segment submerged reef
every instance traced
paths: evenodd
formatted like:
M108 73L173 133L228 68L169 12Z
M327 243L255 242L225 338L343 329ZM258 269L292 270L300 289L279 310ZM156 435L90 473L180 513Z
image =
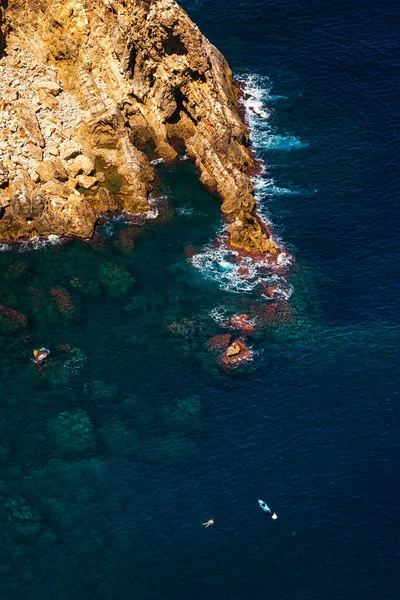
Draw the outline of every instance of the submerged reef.
M108 263L101 266L100 271L100 278L107 292L114 297L120 297L124 295L134 286L135 278L124 268L112 263Z
M67 411L60 414L50 422L49 432L59 450L64 454L77 454L90 449L95 445L95 434L93 424L88 414L84 410L80 410L73 412Z
M167 426L186 434L197 432L202 429L202 405L200 400L196 397L192 397L175 401L167 406L163 410L163 415Z
M276 252L268 230L256 214L253 185L249 176L255 161L248 150L249 132L239 114L238 103L240 91L235 85L227 62L174 0L64 0L10 0L0 8L3 54L0 58L0 238L10 240L55 234L90 238L100 214L124 210L134 213L150 211L149 197L155 174L144 148L153 148L157 156L174 161L179 145L194 160L202 183L222 197L222 209L227 225L227 235L232 246L253 253ZM122 243L134 247L132 241L123 239Z

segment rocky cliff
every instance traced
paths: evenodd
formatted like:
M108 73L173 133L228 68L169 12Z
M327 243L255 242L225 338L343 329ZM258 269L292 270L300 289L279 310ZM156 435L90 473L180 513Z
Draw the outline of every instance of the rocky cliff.
M150 209L148 199L155 174L143 149L152 146L160 156L173 161L178 141L198 166L202 182L220 195L232 245L253 252L274 251L274 247L256 214L252 184L246 172L253 164L247 149L248 132L238 113L238 91L233 84L231 72L223 56L203 35L174 0L11 0L3 0L0 19L0 238L7 239L55 234L71 234L86 238L92 235L99 213L121 210L143 212Z

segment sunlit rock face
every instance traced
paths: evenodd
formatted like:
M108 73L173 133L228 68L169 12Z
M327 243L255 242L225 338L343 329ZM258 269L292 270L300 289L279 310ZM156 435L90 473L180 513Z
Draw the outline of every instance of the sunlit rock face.
M54 234L71 234L86 238L92 235L99 213L120 210L144 212L150 209L148 199L155 174L143 149L152 146L161 157L171 160L177 157L176 148L179 142L196 162L203 183L220 195L232 246L254 252L274 251L274 247L256 215L252 184L246 172L253 164L247 149L248 132L238 113L238 92L233 83L231 72L223 56L204 36L174 0L29 0L9 0L1 12L0 61L0 237L4 239Z

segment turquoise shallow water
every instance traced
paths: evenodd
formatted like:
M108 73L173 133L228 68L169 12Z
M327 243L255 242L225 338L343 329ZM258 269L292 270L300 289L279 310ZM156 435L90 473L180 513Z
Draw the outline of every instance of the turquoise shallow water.
M233 372L222 371L205 345L211 336L226 332L220 319L238 312L258 313L269 304L255 291L238 288L232 264L210 244L222 227L218 200L200 186L194 167L186 160L172 167L160 165L160 218L135 227L117 218L100 226L96 243L68 242L1 251L1 302L29 318L1 310L0 575L2 598L19 599L223 598L322 599L392 599L398 595L396 513L399 449L398 384L395 372L399 343L395 154L396 119L393 22L397 12L389 2L385 12L372 5L343 6L253 2L229 6L207 0L182 3L202 29L225 54L237 74L247 81L255 110L267 119L250 116L254 145L269 169L256 184L260 209L295 259L286 276L290 310L273 325L267 324L251 340L256 360ZM51 349L51 361L40 371L32 362L32 349L42 346ZM279 514L275 523L256 504L260 496ZM204 531L200 523L214 517L215 525Z

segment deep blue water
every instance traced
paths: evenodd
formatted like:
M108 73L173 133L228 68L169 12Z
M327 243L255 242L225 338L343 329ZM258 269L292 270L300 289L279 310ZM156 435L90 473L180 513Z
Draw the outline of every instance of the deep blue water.
M393 599L398 597L398 506L400 465L397 361L400 347L398 241L399 11L397 2L330 2L181 0L181 5L227 58L236 76L246 80L258 109L271 113L267 120L250 115L254 147L269 169L256 189L261 210L297 261L289 277L294 320L265 330L255 338L256 361L232 374L221 370L205 347L207 339L223 330L211 315L238 312L259 301L252 292L235 292L211 260L197 270L184 255L189 245L202 257L221 226L218 200L201 188L193 167L187 160L173 167L159 166L164 219L130 230L135 236L134 250L121 243L122 222L103 225L101 244L66 243L25 252L5 251L0 254L3 277L0 302L29 316L29 325L18 326L5 319L0 324L0 342L3 348L0 429L0 580L3 599L233 599ZM53 359L41 373L30 361L33 347L51 347ZM274 522L257 506L257 497L266 500L280 517ZM54 288L65 290L73 306L56 304ZM200 524L213 517L216 524L205 531ZM179 332L170 327L174 322L184 325Z

